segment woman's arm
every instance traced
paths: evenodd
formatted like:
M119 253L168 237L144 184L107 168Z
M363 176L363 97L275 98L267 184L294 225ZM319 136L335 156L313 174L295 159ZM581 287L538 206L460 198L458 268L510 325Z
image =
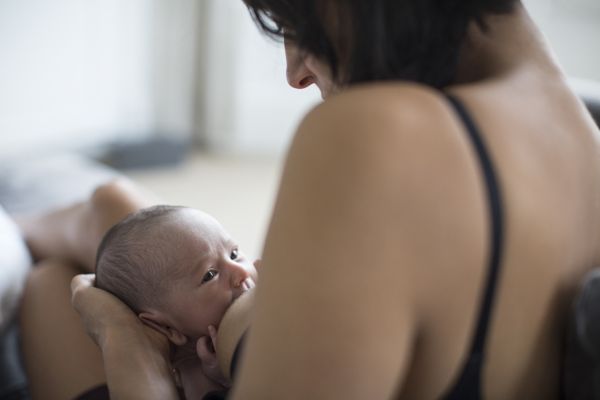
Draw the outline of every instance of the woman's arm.
M128 399L161 400L178 399L178 394L173 380L170 360L170 349L168 339L153 329L143 325L131 310L113 296L93 286L94 275L79 275L74 278L72 284L72 302L74 307L80 314L88 333L101 348L109 391L112 399Z

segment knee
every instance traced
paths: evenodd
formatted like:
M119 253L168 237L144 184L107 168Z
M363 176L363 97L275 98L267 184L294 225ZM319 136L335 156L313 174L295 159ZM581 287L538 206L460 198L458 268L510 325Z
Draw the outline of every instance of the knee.
M97 187L92 196L90 203L93 213L105 226L108 221L112 225L129 214L154 203L149 195L138 187L131 181L125 178L121 177Z
M95 189L91 197L90 203L94 209L103 210L111 209L125 202L128 196L129 188L129 182L122 178L117 178L101 185Z
M120 178L101 185L93 193L89 204L90 228L96 229L97 233L103 235L106 230L126 216L140 208L136 199L136 190L133 184L124 178Z

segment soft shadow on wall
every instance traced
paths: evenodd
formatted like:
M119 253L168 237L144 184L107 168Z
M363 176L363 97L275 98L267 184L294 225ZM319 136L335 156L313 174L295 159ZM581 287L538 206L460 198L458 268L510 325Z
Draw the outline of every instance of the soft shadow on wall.
M286 85L284 55L281 46L263 37L254 26L241 0L66 0L5 0L0 3L0 133L0 158L9 159L68 150L100 155L109 147L112 162L123 165L132 161L149 164L158 159L178 161L193 144L215 153L252 154L282 154L301 117L320 100L317 90L296 91ZM600 35L600 4L595 0L523 0L539 23L568 74L577 78L576 86L585 91L598 92L590 80L600 81L600 57L595 41Z
M254 27L241 0L86 0L5 0L0 3L0 88L0 159L32 157L67 150L101 155L110 147L111 159L118 163L135 159L146 162L155 157L176 159L178 154L194 145L213 151L233 153L278 154L283 151L300 116L319 99L317 93L294 95L285 82L283 53L280 46L263 38Z

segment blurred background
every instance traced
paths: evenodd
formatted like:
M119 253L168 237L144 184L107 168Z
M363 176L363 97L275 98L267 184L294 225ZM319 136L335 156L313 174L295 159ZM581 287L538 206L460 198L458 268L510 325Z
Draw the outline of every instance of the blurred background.
M296 126L303 115L320 100L317 89L295 91L286 85L284 55L280 45L261 36L253 24L241 0L0 0L0 160L2 165L30 160L34 161L64 153L82 154L103 160L161 196L166 202L190 205L212 212L255 253L259 252L276 187L283 155ZM525 0L526 5L540 25L565 69L579 90L597 90L600 85L600 2L596 0Z
M283 55L278 45L261 37L253 25L241 0L0 0L0 131L0 156L11 156L57 148L95 150L112 143L137 142L152 138L171 139L193 143L210 151L243 154L274 154L282 151L292 130L303 112L319 99L315 90L295 94L285 85Z

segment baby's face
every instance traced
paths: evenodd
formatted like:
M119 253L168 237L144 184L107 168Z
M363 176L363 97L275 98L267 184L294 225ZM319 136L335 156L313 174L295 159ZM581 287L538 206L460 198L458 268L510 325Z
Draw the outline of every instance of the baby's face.
M182 209L172 223L167 224L166 229L173 229L172 240L177 245L168 250L176 253L177 268L181 268L183 279L176 279L171 286L167 299L168 312L175 328L192 340L208 334L208 326L212 324L216 328L230 304L242 294L255 286L257 274L254 264L239 249L237 245L216 220L208 215L193 209Z

